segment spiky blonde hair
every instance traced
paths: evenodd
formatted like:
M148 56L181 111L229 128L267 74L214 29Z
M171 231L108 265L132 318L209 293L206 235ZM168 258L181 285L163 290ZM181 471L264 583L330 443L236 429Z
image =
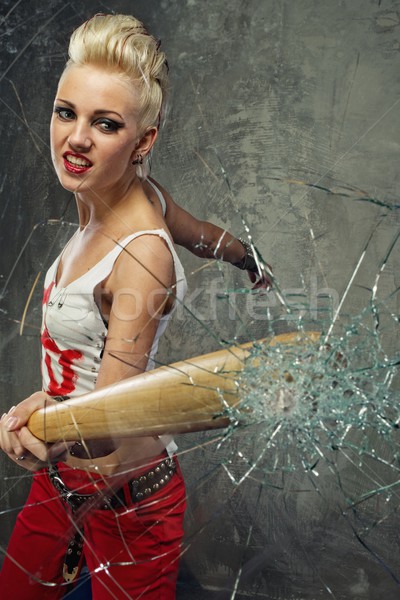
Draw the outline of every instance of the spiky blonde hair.
M110 69L115 69L125 75L135 87L138 93L138 99L139 131L144 132L150 127L159 126L162 115L162 110L165 100L168 82L168 67L165 54L159 50L160 43L148 33L142 23L131 15L109 15L97 14L75 30L70 38L69 51L69 58L66 68L72 64L81 66L86 65L100 66Z

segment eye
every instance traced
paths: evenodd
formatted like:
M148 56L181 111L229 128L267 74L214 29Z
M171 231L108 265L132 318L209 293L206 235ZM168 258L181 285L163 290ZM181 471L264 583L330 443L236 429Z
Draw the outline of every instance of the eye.
M56 106L54 109L54 113L56 113L60 119L68 121L69 120L71 120L75 118L75 114L74 113L71 109L63 107Z
M123 125L110 119L106 118L103 118L96 121L96 125L98 125L101 130L107 133L115 132L116 131L122 127L123 127Z

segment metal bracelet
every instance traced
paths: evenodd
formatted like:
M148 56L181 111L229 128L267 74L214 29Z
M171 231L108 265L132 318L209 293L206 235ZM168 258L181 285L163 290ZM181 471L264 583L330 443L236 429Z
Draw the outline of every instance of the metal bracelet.
M259 272L259 267L254 255L254 251L252 245L247 241L241 238L237 238L243 246L245 250L245 254L242 259L238 262L232 264L236 267L242 270L246 270L258 274Z

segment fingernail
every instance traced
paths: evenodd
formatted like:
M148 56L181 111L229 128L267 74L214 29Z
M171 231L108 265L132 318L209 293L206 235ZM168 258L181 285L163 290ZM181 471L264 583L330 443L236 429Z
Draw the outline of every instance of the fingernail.
M6 429L9 431L13 429L17 423L18 422L18 418L16 417L10 417L6 422Z
M8 414L13 414L11 413L15 410L16 406L13 406L9 409Z

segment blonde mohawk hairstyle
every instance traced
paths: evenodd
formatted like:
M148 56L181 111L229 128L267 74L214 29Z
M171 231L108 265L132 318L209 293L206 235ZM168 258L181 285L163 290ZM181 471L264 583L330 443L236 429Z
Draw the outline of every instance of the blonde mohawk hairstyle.
M111 15L97 14L77 28L72 34L69 46L67 67L72 64L79 65L93 65L117 70L126 76L137 89L139 101L139 128L142 133L151 127L159 127L166 95L168 80L168 67L165 54L159 50L160 44L155 38L148 33L142 23L131 15Z

